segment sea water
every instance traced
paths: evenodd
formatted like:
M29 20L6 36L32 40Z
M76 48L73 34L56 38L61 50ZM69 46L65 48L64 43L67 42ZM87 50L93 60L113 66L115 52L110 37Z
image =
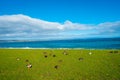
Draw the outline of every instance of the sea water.
M6 41L7 40L3 41L5 40L0 41L0 48L77 48L92 49L120 49L120 38L114 38L116 39L112 38L102 38L98 39L79 39L63 40L57 40L41 41L10 41L8 40Z

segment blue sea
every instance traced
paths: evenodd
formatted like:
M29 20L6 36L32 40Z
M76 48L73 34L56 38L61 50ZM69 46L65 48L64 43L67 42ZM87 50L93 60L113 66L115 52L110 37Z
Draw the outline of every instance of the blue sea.
M79 39L63 40L59 40L43 41L23 41L7 40L0 40L0 48L74 48L89 49L120 49L120 38L99 38L97 39Z

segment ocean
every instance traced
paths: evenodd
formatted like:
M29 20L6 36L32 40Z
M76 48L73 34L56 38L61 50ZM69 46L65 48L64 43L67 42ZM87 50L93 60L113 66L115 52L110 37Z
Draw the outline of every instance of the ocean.
M79 39L63 40L59 40L43 41L23 41L7 40L0 40L0 48L74 48L89 49L120 49L120 38L99 38L97 39Z

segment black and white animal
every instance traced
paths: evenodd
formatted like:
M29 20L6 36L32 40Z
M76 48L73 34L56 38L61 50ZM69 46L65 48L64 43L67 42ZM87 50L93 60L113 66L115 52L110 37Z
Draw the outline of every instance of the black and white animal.
M27 68L32 68L32 65L29 63L27 66Z

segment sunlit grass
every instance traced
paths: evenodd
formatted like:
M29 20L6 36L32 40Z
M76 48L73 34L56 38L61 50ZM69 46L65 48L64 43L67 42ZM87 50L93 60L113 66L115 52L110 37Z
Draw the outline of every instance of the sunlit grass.
M117 49L118 53L110 53L111 50L76 50L70 49L72 50L66 50L66 53L68 53L68 55L63 54L64 50L46 49L0 49L0 80L120 80L120 51L118 50ZM29 69L26 67L27 63L31 63L32 64L32 68ZM89 54L90 51L93 54ZM82 58L82 60L79 60L79 58ZM29 62L26 62L26 60L29 60ZM45 55L47 55L46 59L45 56ZM57 65L57 68L54 67ZM52 56L55 55L55 57ZM19 60L16 59L19 58ZM45 54L43 53L46 52Z

